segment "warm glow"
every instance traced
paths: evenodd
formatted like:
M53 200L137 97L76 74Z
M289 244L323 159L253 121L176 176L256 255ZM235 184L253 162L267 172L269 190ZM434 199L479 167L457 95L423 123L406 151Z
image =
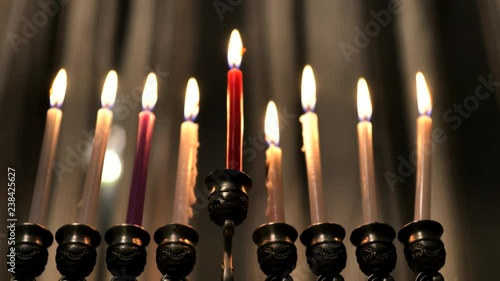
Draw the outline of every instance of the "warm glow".
M194 121L196 118L198 114L199 110L199 89L197 81L195 78L190 78L187 84L185 99L184 114L186 120L189 120Z
M53 82L52 86L50 90L50 103L52 107L61 107L64 100L66 90L67 82L67 75L65 69L60 69Z
M149 73L147 77L142 97L142 106L144 110L147 110L152 111L157 101L158 94L157 93L157 79L155 74L153 73Z
M316 103L316 84L313 70L310 65L306 65L303 70L302 78L301 91L301 96L302 104L304 111L314 111Z
M228 59L229 67L232 68L239 68L240 64L241 64L242 58L244 51L243 45L240 34L238 30L234 29L231 34L230 41L229 39L228 54Z
M430 94L424 75L420 72L419 71L416 75L417 90L418 108L421 115L425 115L430 116L432 108L432 104Z
M116 151L110 150L106 150L103 166L102 177L101 182L106 184L110 184L115 182L120 178L122 171L122 165L121 160L119 156Z
M372 107L370 95L367 83L365 79L361 77L358 81L357 90L357 104L358 116L360 121L368 121L371 119L372 111Z
M113 70L111 70L108 74L104 83L101 99L102 107L106 107L108 108L112 106L113 106L116 96L117 89L118 85L118 80L117 73Z
M266 141L270 144L278 145L280 136L279 133L279 122L277 109L276 104L272 101L271 100L268 104L265 117L265 133Z

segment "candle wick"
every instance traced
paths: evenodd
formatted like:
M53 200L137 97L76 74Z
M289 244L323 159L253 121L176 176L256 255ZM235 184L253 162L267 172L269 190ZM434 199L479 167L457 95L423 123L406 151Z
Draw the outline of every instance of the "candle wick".
M421 113L419 116L425 116L430 117L431 115L431 111L429 110L426 111Z
M310 112L314 112L314 108L309 105L308 105L304 108L304 112L306 113Z
M275 147L279 147L279 143L273 140L269 140L268 142L268 146L270 147L275 146Z
M185 116L185 121L194 123L195 119L196 119L194 115L190 115L186 117Z

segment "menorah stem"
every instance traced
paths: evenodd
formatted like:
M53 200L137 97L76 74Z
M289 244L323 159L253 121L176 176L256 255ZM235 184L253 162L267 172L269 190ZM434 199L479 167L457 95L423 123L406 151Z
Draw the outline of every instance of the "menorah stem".
M223 269L221 281L234 281L232 261L232 241L236 226L240 224L246 219L249 203L247 192L252 187L252 182L249 176L240 171L226 169L215 171L206 178L205 183L206 188L210 191L208 207L209 215L212 221L222 228L223 236L223 245L224 249L222 265Z
M223 259L223 274L222 281L234 281L233 275L232 252L232 240L234 233L235 229L234 228L234 224L232 220L226 219L222 229L223 233L224 250Z

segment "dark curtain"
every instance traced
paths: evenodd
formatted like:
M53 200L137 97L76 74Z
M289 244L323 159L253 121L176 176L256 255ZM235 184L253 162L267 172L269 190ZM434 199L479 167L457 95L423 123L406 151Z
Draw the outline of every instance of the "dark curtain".
M284 119L281 135L284 163L286 218L300 233L310 224L306 175L301 136L300 76L304 64L312 64L316 75L322 164L329 220L343 225L348 234L362 223L356 136L356 84L359 77L365 77L370 87L374 109L373 117L374 145L380 220L389 223L397 230L413 219L415 172L404 176L399 170L415 149L415 123L417 115L415 72L425 73L432 96L434 127L444 130L446 141L434 144L432 186L432 218L442 223L445 229L444 240L448 255L442 272L447 280L493 280L495 275L496 254L500 249L494 239L500 228L494 217L500 213L498 171L500 125L499 70L500 36L500 1L397 1L302 1L298 0L274 1L213 0L208 1L52 0L28 1L1 0L0 7L0 110L2 169L16 168L16 213L19 221L27 221L49 99L48 92L54 76L61 67L67 68L69 83L63 108L64 114L56 162L68 163L71 153L94 127L104 78L109 69L116 69L119 77L118 103L128 110L115 113L112 135L108 144L121 158L122 174L118 181L102 185L98 229L102 234L113 225L124 222L134 156L138 114L141 109L136 97L148 72L155 71L159 79L159 96L155 112L157 116L150 162L144 226L151 234L171 219L178 150L179 127L182 120L185 87L189 77L196 77L200 86L200 140L195 215L191 222L200 235L197 264L189 280L219 279L222 253L221 230L208 219L203 179L211 171L224 166L226 130L226 51L231 29L239 28L247 51L243 59L245 99L245 154L244 169L254 180L248 220L236 229L234 256L236 280L264 280L256 259L256 248L251 239L252 231L265 221L266 196L265 179L265 143L261 140L266 103L273 98ZM76 221L89 152L82 152L70 170L59 176L54 176L47 227L54 233L64 224ZM354 248L346 238L348 262L343 274L346 280L363 280L356 261ZM296 280L314 280L305 260L305 249L298 241L299 261L293 275ZM97 265L88 280L111 280L105 265L105 245L100 245ZM148 246L148 265L140 280L160 280L155 263L156 244ZM398 264L393 276L398 280L411 280L413 276L405 262L402 247L397 241ZM50 261L40 281L59 279L54 260L56 244L50 248ZM1 256L6 256L6 228L0 232ZM10 278L4 265L0 270L1 280ZM5 206L7 191L4 187L0 206ZM6 222L6 211L1 211L0 219ZM7 175L1 177L2 186L6 187Z

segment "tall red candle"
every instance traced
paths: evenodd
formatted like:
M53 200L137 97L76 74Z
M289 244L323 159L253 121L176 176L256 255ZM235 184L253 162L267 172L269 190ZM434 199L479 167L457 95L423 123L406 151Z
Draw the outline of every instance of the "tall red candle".
M157 99L157 80L155 74L150 73L147 79L142 98L143 110L139 115L139 121L137 141L136 152L131 185L126 223L131 224L142 225L142 220L144 205L147 178L150 149L155 119L156 117L152 111Z
M227 139L226 162L226 168L236 170L242 170L242 155L243 121L243 81L242 72L239 68L244 50L239 32L235 28L232 32L229 43L228 52L228 61L230 69L228 73L227 100Z

